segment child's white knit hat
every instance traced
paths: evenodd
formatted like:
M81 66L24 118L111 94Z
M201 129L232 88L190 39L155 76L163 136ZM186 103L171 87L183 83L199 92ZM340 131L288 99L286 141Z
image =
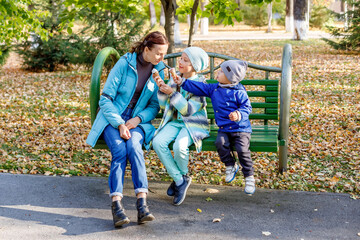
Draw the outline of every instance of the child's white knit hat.
M185 52L189 58L192 65L195 71L198 72L203 70L207 68L209 60L208 59L208 54L202 49L198 47L189 47L184 50L184 54Z

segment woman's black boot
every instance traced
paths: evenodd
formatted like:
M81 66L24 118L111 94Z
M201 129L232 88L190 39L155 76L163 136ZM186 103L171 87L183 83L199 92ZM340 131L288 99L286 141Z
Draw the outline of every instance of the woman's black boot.
M138 224L141 224L146 222L155 220L155 218L149 211L148 207L146 203L146 198L138 198L137 201L138 219Z
M131 223L130 222L129 218L125 215L125 211L121 203L121 201L113 201L112 204L112 212L114 224L115 227L119 227L125 224Z

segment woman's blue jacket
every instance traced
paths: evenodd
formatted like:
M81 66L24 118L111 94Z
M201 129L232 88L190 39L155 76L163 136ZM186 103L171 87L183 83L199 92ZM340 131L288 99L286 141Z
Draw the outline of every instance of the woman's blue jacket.
M99 105L100 109L94 122L86 141L90 145L94 147L106 126L110 124L117 129L119 125L126 123L122 118L121 115L129 104L135 91L138 79L137 68L136 70L137 61L136 63L137 53L127 53L122 56L112 69L103 88L103 93L100 97ZM156 116L159 110L159 104L157 96L158 87L151 75L147 81L135 106L132 113L132 117L138 116L141 120L141 122L138 126L143 129L145 136L144 144L147 145L151 140L155 131L155 129L151 122ZM164 71L165 66L162 61L153 68L157 69L160 74L161 78L164 78Z

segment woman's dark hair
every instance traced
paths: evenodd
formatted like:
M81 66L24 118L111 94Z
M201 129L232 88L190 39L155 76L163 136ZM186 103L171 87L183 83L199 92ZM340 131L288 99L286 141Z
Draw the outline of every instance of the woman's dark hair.
M147 47L151 50L154 44L163 45L168 45L169 43L167 38L165 35L158 31L154 31L146 35L143 40L135 43L131 48L130 52L132 53L136 52L137 54L141 54L144 50L145 47Z

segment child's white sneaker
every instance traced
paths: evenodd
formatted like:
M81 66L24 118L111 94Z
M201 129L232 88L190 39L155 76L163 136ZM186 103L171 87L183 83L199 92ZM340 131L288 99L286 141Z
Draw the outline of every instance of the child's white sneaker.
M245 187L244 192L247 194L253 194L255 191L255 181L254 176L249 176L245 178Z
M235 165L233 166L227 166L226 169L226 176L225 181L226 183L230 183L235 177L235 176L239 169L239 167L235 162Z

